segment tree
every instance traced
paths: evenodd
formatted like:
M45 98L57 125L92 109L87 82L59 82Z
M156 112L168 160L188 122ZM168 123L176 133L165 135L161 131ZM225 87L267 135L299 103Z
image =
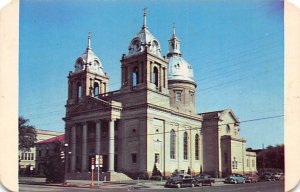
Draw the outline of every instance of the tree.
M19 150L23 151L25 152L30 150L30 148L34 147L35 143L37 139L36 138L36 130L32 125L28 125L29 120L22 117L19 117L19 123L18 127L19 131Z
M258 153L257 158L257 166L258 170L267 169L265 168L277 170L276 169L280 170L284 170L284 145L279 145L275 146L269 146L265 149Z
M50 153L48 157L47 155L47 162L45 168L46 183L47 182L52 183L60 183L64 181L64 164L62 161L60 153L61 154L62 143L59 141L55 141L51 143L53 151L53 153Z

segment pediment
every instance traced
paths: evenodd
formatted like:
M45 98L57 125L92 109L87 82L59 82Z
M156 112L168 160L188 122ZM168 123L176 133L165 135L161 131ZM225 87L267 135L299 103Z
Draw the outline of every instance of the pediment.
M240 123L238 119L235 115L231 109L227 109L225 110L221 113L220 119L221 118L222 119L227 118L224 116L226 116L232 119L232 121L238 124Z
M87 97L82 100L81 100L79 104L73 107L69 110L69 113L86 112L91 111L102 110L111 108L111 106L109 102L99 99L91 97Z

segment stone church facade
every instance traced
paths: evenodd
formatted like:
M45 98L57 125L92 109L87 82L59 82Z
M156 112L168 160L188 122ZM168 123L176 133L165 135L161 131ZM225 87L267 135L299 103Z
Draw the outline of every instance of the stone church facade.
M169 41L169 50L166 56L161 55L160 43L148 29L145 11L143 25L137 35L131 40L127 54L123 54L121 58L121 89L114 91L108 91L110 77L104 71L105 66L91 48L91 40L89 34L87 47L85 51L75 62L75 69L68 74L68 98L66 106L65 127L65 138L71 152L67 159L67 178L86 178L91 170L91 158L98 154L103 156L103 166L102 170L112 181L115 175L134 175L151 175L155 163L162 174L167 176L176 170L185 172L189 169L194 173L207 173L220 177L235 172L245 173L250 171L255 172L257 168L249 169L244 165L247 158L245 147L245 140L238 135L238 128L239 122L231 110L227 110L198 114L195 109L196 91L197 84L194 79L192 66L182 57L179 40L175 33L175 27ZM240 148L237 152L236 145ZM236 161L239 162L236 169Z

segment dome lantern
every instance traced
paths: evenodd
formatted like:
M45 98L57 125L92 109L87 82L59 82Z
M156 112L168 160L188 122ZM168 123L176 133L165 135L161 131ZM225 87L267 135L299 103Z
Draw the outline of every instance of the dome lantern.
M183 58L180 56L182 55L180 51L180 41L176 35L175 32L175 27L173 24L173 33L169 41L169 52L167 55L169 69L168 72L168 80L185 80L190 81L194 83L194 79L192 66Z

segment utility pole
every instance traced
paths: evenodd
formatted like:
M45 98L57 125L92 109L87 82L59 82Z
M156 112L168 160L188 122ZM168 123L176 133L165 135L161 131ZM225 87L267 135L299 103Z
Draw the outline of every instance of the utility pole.
M262 167L264 170L265 166L265 155L264 144L262 144L263 151L261 152L263 152L262 157Z

